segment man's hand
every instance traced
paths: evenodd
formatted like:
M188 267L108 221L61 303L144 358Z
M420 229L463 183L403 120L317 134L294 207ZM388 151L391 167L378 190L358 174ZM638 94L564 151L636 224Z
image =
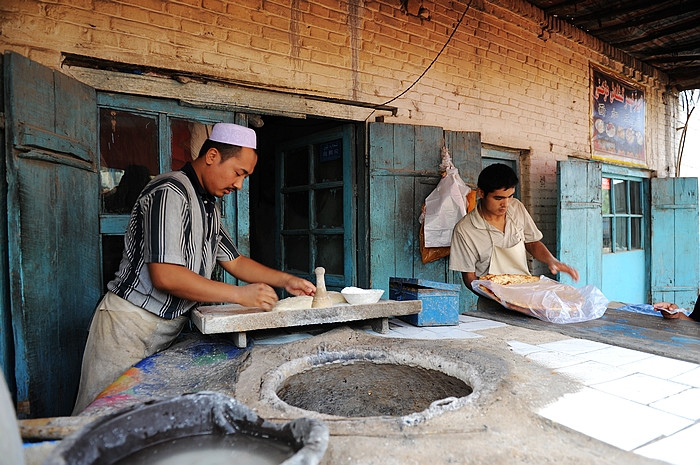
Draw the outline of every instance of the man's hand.
M271 310L278 301L278 297L273 288L266 284L262 283L255 283L237 287L236 292L236 303L248 307L254 307L261 308L267 311Z
M677 311L679 307L675 304L667 302L659 302L652 305L656 311L659 311L664 318L669 319L691 320L692 319L680 311Z
M576 269L556 260L548 265L549 269L552 274L555 275L560 272L568 273L574 281L579 281L579 275Z
M556 276L557 273L562 272L569 274L575 282L579 280L579 275L576 269L561 262L555 258L541 241L537 241L533 242L525 243L526 250L536 259L547 265L551 273Z
M306 295L308 296L312 296L315 294L316 288L314 284L305 279L290 275L284 287L290 293L296 296Z

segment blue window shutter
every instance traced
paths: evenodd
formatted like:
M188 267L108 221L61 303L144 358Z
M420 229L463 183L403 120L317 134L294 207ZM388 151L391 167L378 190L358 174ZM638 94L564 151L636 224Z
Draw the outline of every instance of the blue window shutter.
M652 302L666 301L675 303L681 307L692 309L698 296L699 264L699 239L698 178L652 178L651 184L651 282Z
M389 277L414 277L414 264L419 257L418 230L418 219L422 202L416 198L416 182L417 174L415 170L416 148L415 126L398 124L370 123L369 128L369 251L370 283L371 287L384 289L388 297ZM441 128L433 128L435 132L433 139L433 148L438 155L441 146L442 132Z
M558 194L557 249L557 259L578 269L580 278L577 284L566 274L560 272L558 279L562 282L580 286L590 284L601 287L602 264L602 225L601 194L602 171L600 162L576 160L558 161L557 172Z
M473 185L480 170L480 133L443 131L441 127L377 123L369 123L369 228L370 282L372 287L385 289L388 295L389 277L418 278L434 281L461 283L461 278L448 270L448 257L424 265L421 260L419 238L420 223L419 218L424 201L440 180L441 149L446 143L454 162L465 182Z
M70 415L76 394L82 356L90 318L99 299L101 282L98 210L99 191L96 158L97 111L95 90L61 73L38 64L16 53L5 53L4 60L7 131L10 152L6 154L7 200L7 268L3 267L3 286L9 282L9 301L0 307L1 321L7 321L9 311L12 323L14 364L2 367L14 366L14 372L6 375L14 380L18 415L22 417Z

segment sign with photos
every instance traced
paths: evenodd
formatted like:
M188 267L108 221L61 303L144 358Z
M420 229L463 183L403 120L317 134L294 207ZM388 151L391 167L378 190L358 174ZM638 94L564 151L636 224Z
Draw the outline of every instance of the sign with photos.
M592 80L591 85L591 132L592 154L593 158L601 159L637 165L646 165L645 150L645 99L644 90L624 79L616 77L592 66L591 71Z

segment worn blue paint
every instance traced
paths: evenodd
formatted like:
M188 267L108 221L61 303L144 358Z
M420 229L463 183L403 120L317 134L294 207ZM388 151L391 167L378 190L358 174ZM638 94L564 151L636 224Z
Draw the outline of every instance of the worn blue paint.
M588 328L588 331L602 335L610 341L615 341L617 336L621 335L642 340L647 340L656 344L669 347L672 351L683 350L694 351L700 349L700 342L696 339L673 335L670 336L664 335L656 337L659 332L651 329L636 327L630 324L625 324L623 319L620 323L611 324Z
M449 150L455 166L459 170L460 176L469 187L473 189L476 188L478 176L482 169L482 147L480 133L476 132L466 132L444 131L445 143ZM460 285L460 313L464 313L476 309L478 297L464 286L461 273L447 270L446 282ZM449 266L449 258L445 258L445 265ZM439 280L443 279L437 276L433 279Z
M578 286L592 284L599 288L601 287L602 258L602 233L601 188L602 171L600 163L578 160L558 161L557 170L558 193L557 246L556 256L562 261L579 270L580 280L576 284L567 274L561 274L557 277L562 282Z
M389 299L400 301L413 300L422 300L422 310L417 314L402 316L400 318L416 326L430 326L457 325L459 321L459 305L460 285L413 278L406 278L392 277L390 280Z
M641 209L641 249L631 250L621 250L616 240L612 240L612 250L602 254L602 279L601 290L608 299L615 301L637 303L643 303L648 301L650 297L649 286L649 261L651 244L648 233L650 224L649 195L649 182L644 178L648 173L628 168L604 166L603 177L611 177L613 185L616 181L621 180L638 183L640 191ZM631 191L627 188L625 203L618 209L616 195L610 195L611 211L625 211L627 205L632 205ZM617 219L625 220L625 215L620 215L612 223L612 231L613 239L617 234ZM628 232L627 243L631 240L631 227Z
M14 397L15 388L14 383L14 351L12 329L12 316L10 311L9 286L9 270L7 266L0 266L0 368L10 394ZM3 156L0 165L0 255L1 263L7 263L8 259L7 202L7 190L5 186L6 173L5 154L5 131L0 131L0 152ZM4 74L4 57L0 53L0 69ZM0 91L4 93L4 79L0 79Z
M653 178L651 182L651 298L652 302L663 301L673 302L684 308L692 308L697 298L698 293L700 246L698 202L698 178Z
M558 165L559 215L557 227L558 246L557 255L563 261L577 268L581 276L579 284L593 284L602 289L607 298L633 303L645 303L649 301L671 301L685 307L692 307L697 297L699 253L697 178L651 178L651 215L643 204L645 221L650 217L651 240L644 242L645 250L608 255L604 260L602 252L601 182L602 176L602 164L596 161L560 161ZM606 172L610 171L618 177L629 177L637 173L636 178L643 177L643 173L606 165ZM559 278L564 282L570 281L568 276L564 275ZM649 286L652 290L649 300Z
M606 298L613 301L635 303L644 303L648 301L648 269L646 265L646 250L633 250L614 253L603 253L602 258L602 284L600 288Z

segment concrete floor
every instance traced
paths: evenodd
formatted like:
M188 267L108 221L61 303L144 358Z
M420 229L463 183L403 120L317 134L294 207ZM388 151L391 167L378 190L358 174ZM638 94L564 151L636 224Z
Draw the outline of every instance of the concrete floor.
M590 464L608 463L623 464L670 463L680 465L700 463L695 447L700 434L700 365L694 363L592 340L564 335L556 331L526 328L488 319L462 315L458 326L419 328L392 318L389 333L381 335L361 324L252 332L255 343L237 373L237 381L227 392L268 420L284 422L305 415L327 423L331 436L323 464L523 464L527 463ZM392 361L439 370L461 378L475 389L472 394L452 404L404 417L339 417L298 409L278 400L274 390L285 377L306 369L322 357L363 357L376 353L387 354ZM50 444L24 449L29 464L38 463L52 448ZM396 380L396 392L401 393L402 380Z

